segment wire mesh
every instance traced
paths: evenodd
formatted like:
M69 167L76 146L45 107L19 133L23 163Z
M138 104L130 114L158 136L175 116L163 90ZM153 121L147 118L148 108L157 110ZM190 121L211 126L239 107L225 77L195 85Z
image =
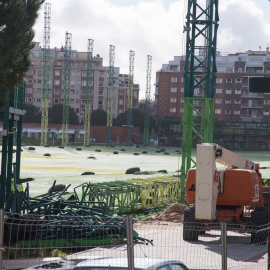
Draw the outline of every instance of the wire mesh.
M91 258L103 258L112 257L120 260L127 257L126 231L124 222L124 218L101 216L94 219L83 215L23 215L6 213L4 224L4 238L3 269L71 269L81 262ZM211 223L200 226L196 223L184 224L180 222L158 221L154 219L142 221L133 221L134 258L154 258L176 260L183 262L190 269L222 269L222 252L221 229L220 223ZM240 224L227 225L227 269L266 269L267 265L268 230L270 230L270 226L261 226L253 227ZM184 233L187 229L196 236L193 240L183 241ZM251 244L251 235L253 235L253 243Z

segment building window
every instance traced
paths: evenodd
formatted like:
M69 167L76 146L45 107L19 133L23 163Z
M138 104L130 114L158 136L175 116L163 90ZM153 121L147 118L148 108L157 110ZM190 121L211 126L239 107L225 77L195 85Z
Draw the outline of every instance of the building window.
M215 101L216 104L221 104L222 103L222 99L218 98L216 98Z
M171 87L171 92L177 92L177 88L175 87Z
M82 95L86 95L86 91L84 90L82 90Z
M28 97L27 100L28 103L31 103L32 102L32 98L30 97Z
M41 88L37 88L37 93L41 93Z
M124 112L123 111L122 109L119 109L119 114Z
M181 88L181 92L184 93L184 88Z
M238 114L239 115L240 114L240 110L234 110L234 114Z
M171 82L177 82L177 77L171 77Z
M71 86L75 86L75 81L73 80L70 81Z
M264 100L264 105L270 105L270 100Z
M76 92L73 90L74 89L70 90L70 94L74 94Z
M103 101L101 100L99 100L98 103L100 105L102 105Z
M76 99L76 104L79 104L80 102L80 100L78 99Z
M171 97L170 100L170 102L176 103L177 102L177 98L175 97Z
M76 90L76 94L79 95L80 95L80 90Z
M55 70L54 73L55 76L60 76L60 70Z
M76 81L76 85L79 86L81 85L81 81Z
M60 84L60 80L54 80L54 84L55 86L59 86Z
M240 73L244 70L242 68L238 68L238 72Z
M236 104L240 104L241 103L240 99L235 99L234 102Z
M181 79L181 82L185 82L185 80L183 76Z
M33 81L29 79L28 82L28 84L32 84Z
M180 100L180 103L184 103L184 99L183 96Z
M85 109L83 107L81 110L81 114L85 114Z
M81 76L81 72L79 71L77 71L77 76Z
M70 99L70 104L74 104L74 99Z
M103 91L99 91L99 96L103 96Z
M264 110L263 113L263 115L270 115L268 110Z
M216 94L222 94L222 89L218 89L217 87L216 92Z
M199 96L199 88L195 88L194 91L194 96Z
M123 105L123 99L119 99L119 105Z
M76 75L75 71L71 71L71 76L75 76Z
M55 98L54 101L55 104L58 104L59 103L59 99L57 98Z
M230 89L226 89L226 94L231 94L232 92L232 90Z
M216 83L222 83L222 78L216 78Z
M231 114L231 110L225 110L225 114Z
M59 94L60 89L59 91L59 89L55 89L54 92L54 94Z
M33 93L32 88L27 88L27 93L32 93L32 91Z
M183 113L184 112L184 108L180 108L180 113Z
M235 78L235 83L241 83L242 80L238 78L236 80Z
M225 104L231 104L231 100L229 99L225 99Z
M82 99L81 102L81 104L85 104L85 99Z
M231 78L227 78L226 81L226 83L232 83L232 79Z
M77 108L75 109L76 113L79 113L79 108Z
M134 98L136 98L137 100L138 96L138 91L134 91L134 96L133 94Z
M28 72L28 75L33 75L33 70L31 68Z
M241 94L241 89L235 89L235 94Z
M221 114L221 109L215 109L215 114Z
M121 88L119 91L119 95L123 95L123 90Z
M37 102L40 103L41 102L41 98L37 98Z
M176 113L176 109L177 108L173 107L171 108L170 109L171 114L172 113Z
M87 72L86 71L82 71L82 77L86 77L87 76Z
M42 74L42 70L38 70L38 76L41 76Z

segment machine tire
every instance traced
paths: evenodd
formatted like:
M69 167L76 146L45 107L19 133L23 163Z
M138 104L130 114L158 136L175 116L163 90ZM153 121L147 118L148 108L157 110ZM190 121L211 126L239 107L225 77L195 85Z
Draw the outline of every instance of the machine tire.
M257 232L257 231L262 229L267 228L268 224L268 208L263 206L258 206L251 214L252 229L251 236L251 244L266 244L267 236L268 236L268 232L267 230L265 231Z
M197 223L195 220L195 207L191 207L184 210L184 214L183 231L183 240L186 241L198 241L198 236L199 234L197 228Z

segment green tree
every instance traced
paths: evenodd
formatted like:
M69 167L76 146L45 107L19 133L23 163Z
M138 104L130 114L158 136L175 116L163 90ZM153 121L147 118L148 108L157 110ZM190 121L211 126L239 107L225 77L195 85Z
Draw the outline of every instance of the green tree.
M132 125L135 127L139 127L141 132L143 132L144 128L144 119L145 115L144 111L137 109L133 109L132 112ZM116 119L114 119L113 125L116 126L128 125L127 124L127 112L125 112L120 114L119 114ZM149 130L152 130L156 125L156 121L154 117L150 115L149 120Z
M61 104L56 104L58 105L53 105L48 111L48 122L51 124L62 124L63 109L63 105ZM74 109L73 108L69 106L69 124L79 124L79 119Z
M25 108L26 112L24 116L23 117L23 122L28 123L41 123L41 112L39 112L38 108L35 106L31 104L25 104Z
M25 76L25 74L28 70L30 65L29 54L33 47L32 41L34 37L33 27L37 18L39 9L45 0L9 0L5 1L0 1L0 109L6 106L7 94L15 88L17 81L21 81Z
M107 114L104 110L100 109L99 109L92 111L91 116L91 125L96 126L106 126L107 124Z

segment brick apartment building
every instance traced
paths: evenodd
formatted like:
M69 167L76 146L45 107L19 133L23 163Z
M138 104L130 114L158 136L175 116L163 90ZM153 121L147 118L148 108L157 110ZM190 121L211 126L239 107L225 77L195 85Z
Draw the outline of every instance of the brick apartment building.
M87 52L79 52L72 50L71 62L70 93L70 106L73 107L78 116L81 123L84 121L85 105L86 80L87 72ZM39 42L35 42L35 46L32 51L30 57L31 61L31 65L26 78L26 104L32 104L41 110L42 104L42 73L43 49L40 47ZM49 98L49 106L52 106L56 104L62 104L64 85L64 64L65 60L64 55L64 49L54 48L56 49L51 49L50 56ZM100 109L107 110L107 91L108 67L103 66L103 58L98 55L93 58L93 77L92 100L92 110ZM128 74L120 74L120 68L115 66L114 90L113 99L113 117L117 117L121 113L126 111L127 107L127 100L128 78ZM139 92L140 89L138 84L134 84L133 108L138 108Z
M248 51L244 53L226 54L217 53L216 62L217 67L216 80L216 86L214 100L214 107L215 119L223 121L267 122L270 122L270 93L250 93L248 87L249 77L270 77L270 53L268 47L266 51ZM183 117L184 91L184 74L185 56L175 56L173 61L171 61L167 64L163 64L161 70L156 73L156 86L155 90L156 112L157 118L160 119L168 116ZM198 97L202 96L202 89L198 88L194 92L194 97ZM203 54L198 56L203 58Z

